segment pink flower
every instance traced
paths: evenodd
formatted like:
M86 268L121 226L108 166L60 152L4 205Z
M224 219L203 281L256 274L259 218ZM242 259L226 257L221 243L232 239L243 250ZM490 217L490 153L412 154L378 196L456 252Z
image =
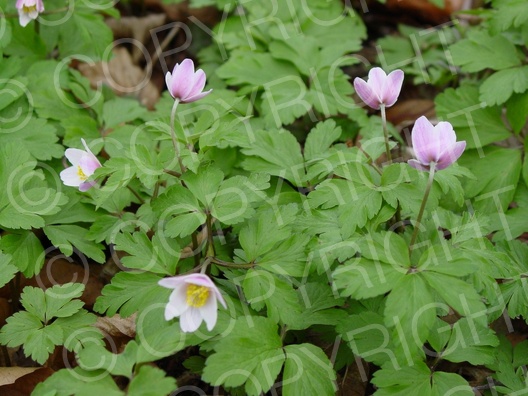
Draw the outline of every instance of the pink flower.
M73 148L70 148L65 151L65 156L73 166L63 170L60 174L60 178L66 186L72 186L79 187L79 190L84 192L91 188L96 183L93 181L86 181L95 171L98 168L102 166L98 159L96 157L91 151L83 138L81 140L86 150L82 150Z
M455 133L452 126L449 122L440 122L434 127L425 116L421 116L415 123L412 132L412 142L415 155L417 159L412 159L408 161L409 165L419 170L430 170L430 163L435 163L435 170L441 170L446 168L457 160L462 154L466 146L466 141L457 142Z
M170 93L173 98L177 99L183 103L188 103L196 101L208 95L212 90L202 92L204 88L206 80L206 76L204 71L200 69L195 72L194 69L194 62L190 59L186 59L180 64L176 64L171 75L170 71L166 73L166 84Z
M191 274L162 279L157 283L164 287L174 289L170 296L169 301L165 309L165 319L170 320L176 317L180 316L180 327L183 332L195 332L200 326L203 320L206 322L207 328L210 332L214 327L217 320L217 299L226 309L226 304L218 289L209 277L203 274Z
M22 27L24 27L32 20L36 19L40 13L44 11L44 6L42 0L16 0L16 8L18 9L19 17L19 22Z
M368 80L366 81L360 78L354 78L354 87L356 92L363 102L372 108L378 110L381 104L385 105L385 107L391 107L397 100L401 90L404 77L403 71L398 69L393 71L388 75L379 67L375 67L369 71Z

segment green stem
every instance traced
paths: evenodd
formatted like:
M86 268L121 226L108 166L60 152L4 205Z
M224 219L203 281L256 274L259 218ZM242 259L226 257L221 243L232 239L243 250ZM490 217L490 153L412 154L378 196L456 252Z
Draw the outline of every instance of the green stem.
M388 162L392 162L392 156L390 151L389 140L387 125L385 104L381 104L380 106L382 122L385 144L386 154Z
M145 201L143 199L139 194L139 193L134 190L133 188L128 185L127 184L127 189L138 199L141 204L144 204Z
M257 265L254 263L247 263L243 264L229 263L219 259L215 257L211 257L211 262L218 265L231 268L236 268L240 269L251 268L255 267Z
M414 232L413 232L409 246L409 252L411 252L417 237L421 222L424 211L428 198L434 179L435 169L436 163L432 161L430 165L430 170L428 182L425 191L424 195L418 215L414 228Z
M178 172L167 169L164 169L163 172L168 174L179 178L180 176L181 178L181 174Z
M196 267L200 265L200 258L198 254L197 250L199 246L196 232L193 232L191 236L192 240L192 244L193 256L194 262Z
M214 257L215 253L214 246L213 234L212 225L212 217L210 213L207 213L206 221L207 233L207 241L206 256L209 257Z
M174 126L175 122L175 116L179 101L178 99L175 99L174 105L173 105L171 113L170 128L172 141L177 158L181 169L181 173L185 173L185 168L182 161L180 154L179 148L176 135Z

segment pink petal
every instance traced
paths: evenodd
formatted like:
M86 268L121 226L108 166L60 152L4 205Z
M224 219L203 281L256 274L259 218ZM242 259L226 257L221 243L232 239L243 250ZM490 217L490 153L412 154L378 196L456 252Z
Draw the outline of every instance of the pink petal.
M425 166L417 160L413 159L407 161L407 163L412 167L418 170L424 171L428 171L429 169L430 168Z
M84 192L88 191L91 188L96 184L95 181L88 181L86 182L82 182L79 186L79 191Z
M79 176L77 170L77 166L73 166L68 168L67 168L60 172L60 178L64 184L64 185L68 186L77 187L82 183L82 181Z
M416 121L412 129L412 134L411 134L413 149L416 157L421 164L428 165L432 161L436 161L434 154L431 149L430 141L432 136L434 133L434 127L425 116L420 116Z
M439 171L446 168L457 160L461 156L464 151L466 147L466 141L457 142L447 150L444 151L441 155L441 157L436 167Z
M370 85L363 80L359 78L354 78L354 87L357 94L365 104L369 106L374 109L380 109L380 104L379 99L372 89Z
M383 92L387 77L386 73L380 67L375 67L370 70L368 76L368 81L366 81L381 102Z
M183 101L188 96L192 89L194 81L194 62L190 59L186 59L180 64L175 66L172 74L171 89L172 96L175 98L179 98Z
M381 101L388 107L392 106L397 100L401 90L404 78L404 71L397 69L399 70L395 70L389 74L385 82L385 86L381 95Z
M448 147L452 147L456 142L456 135L454 131L451 123L447 122L439 122L435 127L435 132L439 138L441 142L441 146L444 148Z
M79 164L78 164L81 168L84 174L89 177L90 176L95 172L95 170L101 167L101 165L98 160L93 158L87 154L79 160Z
M207 328L210 332L214 327L217 320L217 303L216 296L212 295L208 299L205 305L200 308L201 315L204 321L206 322Z
M19 11L19 22L22 27L23 27L27 26L32 19L28 14L20 10Z
M180 317L180 327L183 332L193 332L197 330L200 326L202 322L202 317L200 311L196 308L191 307L183 313Z
M182 102L186 103L189 103L194 102L208 95L212 92L212 88L211 90L203 92L193 96L188 97Z
M82 150L74 148L70 148L66 149L65 154L66 157L72 165L77 166L82 158L86 155L86 152Z
M205 72L201 69L198 69L194 75L194 82L191 90L189 94L188 95L189 97L194 96L201 93L203 90L205 86L206 80L206 76Z
M100 162L99 161L95 155L93 153L88 146L86 142L82 137L81 140L81 141L83 145L85 148L87 154L96 162L101 166Z
M181 276L175 276L173 277L165 278L158 281L158 285L168 288L176 289L177 288L181 286L179 285L185 285L185 283L182 278L184 278Z
M37 11L40 13L44 11L45 10L43 1L42 0L38 0L36 1Z
M188 284L193 284L210 288L216 288L216 287L212 281L207 275L203 274L192 274L188 275L182 276L183 281Z
M16 8L18 9L22 9L23 6L25 2L25 0L17 0L16 3Z

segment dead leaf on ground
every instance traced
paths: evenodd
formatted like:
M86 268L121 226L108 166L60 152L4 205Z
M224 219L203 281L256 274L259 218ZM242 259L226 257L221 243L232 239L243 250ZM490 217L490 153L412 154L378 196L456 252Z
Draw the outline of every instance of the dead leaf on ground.
M61 285L70 282L85 283L85 289L80 299L85 303L87 308L92 308L97 297L100 296L103 285L96 275L91 273L89 267L85 267L71 262L64 258L56 257L47 260L39 274L32 278L22 280L21 290L25 286L31 286L44 288L48 288L57 284Z
M108 86L118 95L128 95L137 97L142 105L152 110L160 97L160 92L150 80L150 76L141 68L134 64L132 56L126 48L116 47L112 50L114 55L110 62L98 62L94 64L81 63L78 66L79 71L90 80L92 86L95 90L99 84L104 84Z
M19 396L29 396L32 392L38 383L42 382L55 372L49 368L23 367L0 367L0 395Z
M118 314L111 317L99 317L96 322L95 326L105 333L113 337L116 336L125 336L130 338L134 338L136 334L136 326L135 321L137 314L134 314L129 317L125 318L122 317Z

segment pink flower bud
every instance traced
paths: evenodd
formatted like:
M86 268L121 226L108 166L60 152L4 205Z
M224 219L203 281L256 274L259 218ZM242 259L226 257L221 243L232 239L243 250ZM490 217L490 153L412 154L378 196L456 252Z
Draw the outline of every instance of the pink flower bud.
M206 82L206 76L204 71L200 69L195 72L194 69L194 62L190 59L186 59L180 64L176 64L171 75L170 71L166 73L166 85L172 97L184 103L188 103L196 101L208 95L212 90L202 92Z
M372 108L378 110L382 104L386 107L391 107L397 100L401 90L404 77L404 74L402 70L394 70L388 76L380 67L376 67L370 70L367 82L360 78L354 78L354 87L356 92L363 102Z
M226 308L226 304L221 294L216 286L210 278L204 274L191 274L166 278L158 282L160 286L173 289L165 309L165 319L170 320L176 317L180 317L180 327L183 332L195 332L204 320L208 330L211 331L215 326L217 319L217 299Z
M71 186L78 187L81 192L86 191L95 185L95 182L91 181L86 181L95 171L98 168L102 166L98 159L95 156L88 147L84 139L81 140L86 150L82 150L73 148L70 148L65 151L65 156L73 166L63 170L60 174L60 178L66 186Z
M16 7L18 11L19 15L19 22L22 27L24 27L32 20L36 19L40 13L44 11L44 6L42 0L16 0Z
M409 165L419 170L429 170L431 163L435 163L435 170L441 170L446 168L457 160L462 154L466 146L466 141L457 142L455 133L452 126L449 122L440 122L434 127L425 116L421 116L415 123L412 132L412 143L416 159L412 159L408 161Z

